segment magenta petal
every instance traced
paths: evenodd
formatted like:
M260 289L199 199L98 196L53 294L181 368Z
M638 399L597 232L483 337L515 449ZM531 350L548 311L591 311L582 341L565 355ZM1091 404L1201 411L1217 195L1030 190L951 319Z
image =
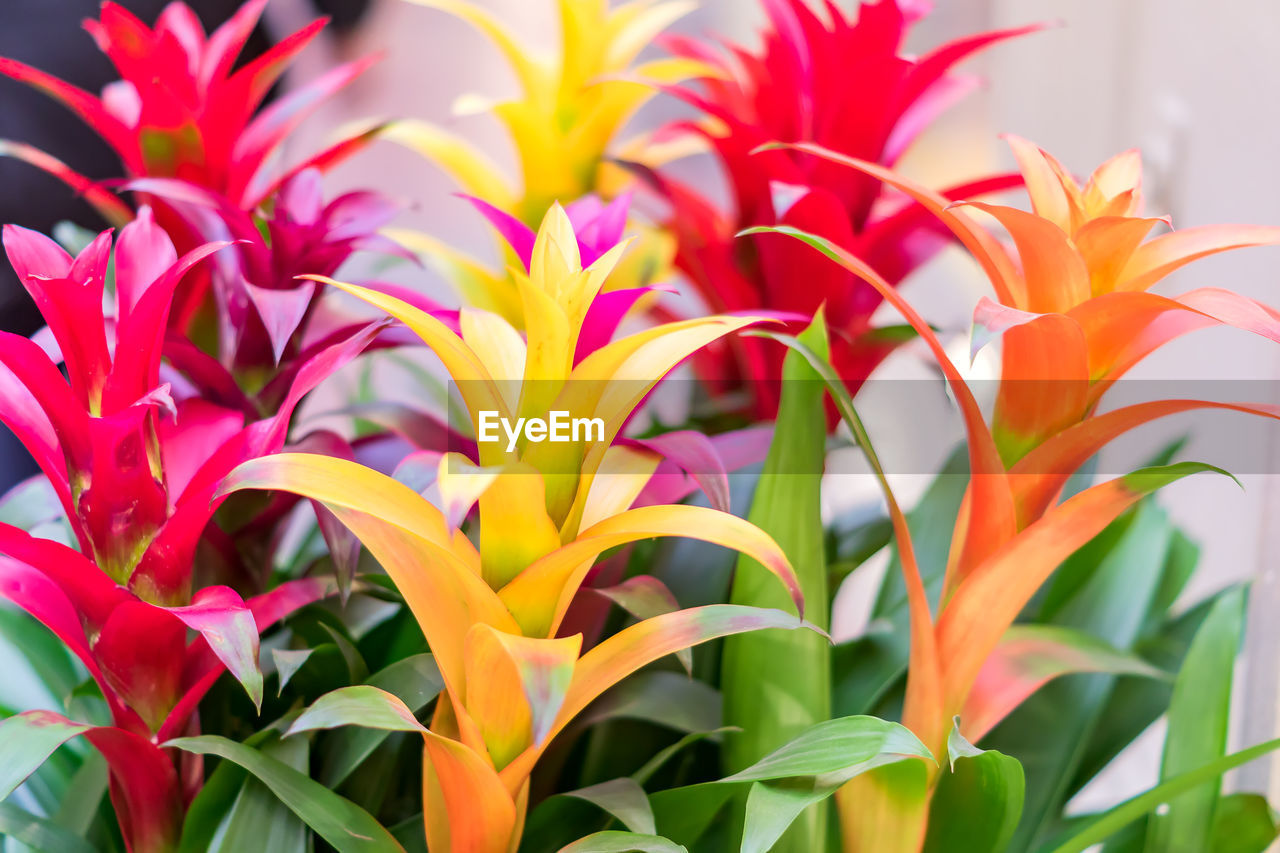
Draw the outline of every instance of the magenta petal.
M326 239L335 242L373 235L379 229L390 223L402 208L380 193L369 191L355 191L343 194L328 204L323 211ZM308 170L308 173L319 174L317 170Z
M310 577L286 581L274 589L248 600L247 605L253 614L259 631L264 631L302 607L331 595L335 588L331 578Z
M243 686L257 707L261 705L263 690L263 677L258 665L259 633L253 614L238 594L223 585L198 590L189 606L164 609L203 637L214 654Z
M0 364L0 421L9 428L32 456L45 474L58 490L68 513L72 513L65 463L57 434L35 398L22 382L4 365Z
M64 278L69 275L72 264L72 257L50 238L34 230L11 224L3 226L3 244L10 263L22 282L33 276L45 278Z
M325 211L323 201L324 195L320 172L315 169L305 169L282 183L277 198L277 209L283 211L296 223L304 225L314 225Z
M313 81L288 93L265 108L249 123L236 141L231 153L232 174L229 180L228 195L235 204L259 197L262 187L271 183L272 179L265 161L287 136L329 96L346 86L371 66L380 57L370 56L349 62L332 69Z
M230 71L241 50L255 28L268 0L248 0L224 23L211 34L206 44L205 54L201 57L199 76L201 84L207 86L214 80L222 77Z
M671 468L677 468L688 474L706 494L713 508L726 512L730 512L730 494L727 472L715 444L703 433L692 430L685 430L668 433L650 438L633 440L639 445L661 454L665 458L653 476L657 477L672 473Z
M735 471L763 461L767 455L773 433L772 425L760 425L717 435L709 439L717 456L726 472ZM642 506L678 503L702 485L692 476L681 471L679 466L670 460L664 460L636 500L634 505Z
M129 344L117 348L116 357L103 401L103 410L112 411L129 404L148 393L157 384L163 343L175 289L183 277L201 261L231 244L222 242L205 244L187 253L158 272L156 281L148 283L127 312L122 309L117 328L118 339Z
M533 249L536 241L536 233L516 218L479 198L464 194L458 195L473 205L499 233L521 261L526 271L530 270Z
M13 526L0 523L0 553L38 570L58 586L87 624L88 630L96 630L103 625L116 605L131 598L129 594L109 579L93 562L77 551L52 540L36 538Z
M157 225L150 208L144 205L139 211L136 219L122 229L116 243L116 287L120 319L126 317L146 292L178 258L175 248L167 233Z
M64 455L78 464L88 464L87 416L82 404L71 391L61 373L39 346L24 337L0 331L0 362L34 399L52 428ZM35 417L33 413L22 420L29 421Z
M606 292L599 294L589 307L579 336L575 353L575 365L592 353L609 343L622 321L633 308L638 300L647 293L661 291L672 292L667 286L647 286Z
M114 610L94 639L93 652L110 687L126 705L138 714L152 731L158 728L179 698L182 684L186 631L182 623L159 608L138 599L122 602Z
M70 601L57 585L41 572L20 561L0 555L0 596L12 602L48 628L96 675L97 666L92 657L80 619Z
M304 318L316 292L315 282L303 282L297 287L286 289L272 289L262 288L245 281L244 286L260 317L271 342L275 365L279 364L284 351Z
M199 398L181 402L175 418L163 419L158 426L161 455L168 493L172 502L181 496L199 468L216 448L220 447L244 427L244 412L224 408Z
M106 276L112 248L112 230L108 229L100 234L76 256L67 276L87 287L101 300L105 290Z
M632 195L628 190L606 205L595 195L585 196L566 207L566 214L574 227L583 266L589 266L621 242L626 226Z

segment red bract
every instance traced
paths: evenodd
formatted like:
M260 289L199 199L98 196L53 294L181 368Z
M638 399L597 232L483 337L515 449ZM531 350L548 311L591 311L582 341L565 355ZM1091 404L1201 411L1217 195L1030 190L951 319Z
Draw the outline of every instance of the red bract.
M258 108L291 61L315 38L326 22L320 19L286 38L259 57L232 71L237 58L268 0L249 0L224 24L207 37L195 13L182 2L169 3L152 29L115 2L103 3L99 20L87 19L83 24L122 78L106 86L99 97L17 61L0 58L0 73L44 91L76 113L114 149L130 176L176 177L220 193L239 207L250 208L269 196L282 178L268 161L285 137L329 95L348 84L371 64L371 57L341 65L306 86L294 90L259 113ZM355 150L368 134L350 137L309 158L303 165L327 166Z
M918 205L867 176L844 171L819 158L793 151L757 149L772 142L810 141L870 161L892 164L939 114L973 88L974 79L951 73L954 65L987 46L1036 29L1031 27L976 34L941 46L919 58L905 55L902 48L911 26L929 6L917 0L884 0L862 3L854 21L828 0L826 21L800 0L765 0L768 22L759 53L732 43L724 50L684 37L669 40L675 53L706 62L720 73L702 80L700 90L683 87L675 91L710 120L679 125L674 130L704 135L726 176L733 206L727 212L691 188L660 174L651 177L672 205L670 226L679 240L677 263L714 311L773 309L812 316L823 303L831 330L833 363L854 389L902 338L873 329L870 318L883 298L859 279L814 257L793 241L765 240L735 241L736 233L755 226L789 225L826 237L869 263L895 285L935 254L947 239ZM760 339L739 339L713 359L703 359L700 372L716 382L750 383L757 416L773 415L784 348ZM1018 185L1017 175L997 175L943 191L957 200Z
M153 178L134 181L128 187L163 201L194 230L211 238L233 240L237 245L215 258L211 278L217 329L207 353L182 336L172 335L166 345L166 356L203 397L240 410L253 419L273 413L288 394L301 367L318 352L367 325L330 307L322 300L325 290L311 281L297 280L302 275L332 275L356 251L373 251L412 259L403 249L378 233L400 209L377 192L352 191L325 203L318 169L306 169L284 181L266 209L245 212L220 195L181 180Z
M220 501L213 498L217 483L240 462L281 449L293 407L322 378L363 349L379 327L365 327L303 361L276 415L247 424L245 415L198 399L175 404L168 385L160 382L161 347L175 289L188 271L229 244L207 244L181 257L145 206L115 241L114 297L105 299L112 239L105 231L74 259L41 234L13 226L4 228L4 244L14 268L50 325L36 340L0 332L0 418L34 455L59 497L81 552L0 524L0 592L47 626L82 660L105 696L115 727L85 730L112 766L112 792L131 850L164 850L176 837L184 803L193 792L179 787L180 774L157 743L187 732L197 702L225 668L259 701L263 683L257 662L258 632L290 610L324 594L331 584L317 580L294 581L247 602L225 585L192 591L194 551Z

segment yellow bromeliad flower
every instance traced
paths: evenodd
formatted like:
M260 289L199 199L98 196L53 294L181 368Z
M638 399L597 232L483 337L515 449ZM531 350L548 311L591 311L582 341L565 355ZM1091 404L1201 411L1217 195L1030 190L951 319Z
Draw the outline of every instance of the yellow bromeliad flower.
M694 6L682 0L633 0L610 10L608 0L559 0L561 43L559 53L546 58L523 44L491 14L464 0L411 0L453 14L473 25L494 43L514 71L520 90L515 99L490 106L509 134L517 159L520 181L514 185L501 177L502 171L485 154L455 135L427 122L406 120L393 123L384 135L419 152L446 171L465 192L532 228L552 202L568 203L595 194L608 201L625 192L633 180L615 159L655 165L663 159L666 146L652 144L646 135L622 142L616 140L624 125L658 90L654 87L708 73L696 60L667 57L637 64L637 57L667 26ZM424 234L399 233L395 236L440 267L470 303L501 314L520 329L524 325L521 300L504 268L492 269ZM614 287L641 286L667 274L674 256L674 243L657 229L644 229L640 249L614 279ZM480 99L471 97L459 104L473 110Z
M798 611L803 606L797 579L785 555L767 534L740 518L718 510L682 505L632 506L661 461L651 450L613 443L635 408L670 369L702 346L761 318L718 316L662 325L581 351L578 345L625 246L615 248L583 268L576 235L565 212L556 204L547 214L532 249L527 273L513 276L530 322L525 336L495 313L469 307L460 312L456 331L445 322L383 293L324 279L402 320L439 356L459 389L478 438L479 459L444 454L438 473L439 508L393 478L346 460L311 454L285 453L238 467L222 489L284 489L323 503L360 538L394 581L419 622L446 684L425 737L424 811L429 849L436 853L507 853L519 844L532 769L552 738L602 691L654 660L710 639L757 628L803 626L795 614L725 604L663 613L636 623L583 653L581 635L559 637L566 612L597 557L605 550L655 536L688 536L738 550L759 561L785 584ZM540 441L531 429L508 429L522 420L592 424L564 442ZM479 547L458 528L478 502ZM507 424L495 440L484 440L494 421Z

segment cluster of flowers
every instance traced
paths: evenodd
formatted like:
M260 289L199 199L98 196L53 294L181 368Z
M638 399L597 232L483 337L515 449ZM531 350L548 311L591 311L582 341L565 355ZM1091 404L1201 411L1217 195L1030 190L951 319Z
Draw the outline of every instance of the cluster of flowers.
M706 395L757 424L777 417L786 335L740 335L744 329L796 331L816 321L830 344L830 368L848 395L905 339L871 324L884 302L896 309L935 358L965 419L971 480L955 530L941 595L932 605L912 553L911 532L886 485L910 609L910 661L902 721L934 755L946 755L954 717L976 741L1026 697L985 670L1011 624L1058 565L1147 493L1199 468L1175 465L1104 481L1060 502L1066 480L1111 439L1154 418L1204 406L1280 415L1265 405L1163 399L1096 414L1103 395L1129 368L1175 336L1225 323L1280 342L1280 313L1226 289L1199 289L1172 299L1149 290L1172 271L1213 252L1280 242L1280 228L1221 226L1180 230L1141 214L1140 159L1131 151L1101 165L1083 186L1036 145L1010 138L1020 171L942 189L920 186L892 170L899 157L973 82L952 68L970 55L1036 27L969 36L912 58L902 44L925 4L903 0L864 1L855 17L795 0L771 0L761 49L669 37L664 58L637 64L639 53L686 9L681 2L562 0L563 47L550 62L528 50L492 16L460 0L418 0L466 19L491 38L518 74L520 95L494 107L517 149L522 180L515 188L476 150L440 128L409 119L369 125L290 167L280 166L280 144L321 102L371 65L358 59L265 103L289 63L322 29L319 21L237 67L237 58L268 0L252 0L209 36L187 6L173 2L151 28L111 1L85 26L121 77L95 96L12 60L0 59L0 74L43 90L78 115L119 154L123 180L103 187L18 142L1 149L62 177L114 224L73 254L42 234L6 225L6 255L48 325L33 338L0 334L0 415L43 472L20 489L47 492L72 533L64 543L0 523L0 593L48 627L82 663L111 711L109 723L92 723L30 710L0 723L10 733L41 731L50 748L82 734L106 758L118 828L133 853L175 850L205 774L198 754L173 741L200 734L200 701L226 671L261 705L260 638L297 609L375 583L359 573L361 544L379 564L422 629L444 687L425 726L393 695L372 689L351 698L368 714L389 714L424 740L423 815L431 851L514 851L522 835L533 772L555 736L601 694L645 665L708 640L763 628L809 630L798 572L773 537L729 511L726 470L765 457L769 430L706 436L688 429L637 439L627 429L663 377L689 359ZM504 263L493 269L423 234L385 234L399 208L372 190L325 198L322 173L381 138L416 148L451 173L498 237ZM595 562L604 552L654 537L692 537L740 551L775 575L792 612L728 603L682 609L662 581L643 572L610 589L637 621L607 637L580 591L618 581ZM467 414L451 426L404 407L382 406L378 428L350 435L292 424L302 399L363 352L425 348L441 361ZM992 290L974 309L975 343L1002 339L1002 390L989 423L931 324L896 288L952 240L982 264ZM838 797L846 850L918 849L927 816L868 773L849 780ZM462 304L452 310L392 283L334 280L355 252L431 262L448 273ZM269 559L301 508L314 514L333 570L280 578ZM667 161L693 149L710 152L727 178L727 208L672 177ZM475 441L498 420L586 421L599 427L563 441ZM616 139L631 115L662 91L684 100L696 116L634 141ZM663 294L687 287L714 314L664 307ZM979 199L1025 189L1031 211ZM670 213L643 221L630 208L641 197ZM679 502L701 488L712 508Z

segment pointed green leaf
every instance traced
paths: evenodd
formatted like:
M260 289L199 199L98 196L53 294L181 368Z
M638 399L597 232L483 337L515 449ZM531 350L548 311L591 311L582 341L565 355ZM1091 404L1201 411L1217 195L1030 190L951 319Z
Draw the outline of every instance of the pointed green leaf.
M560 853L688 853L686 848L660 836L616 831L604 831L593 834L561 848Z
M1219 598L1193 640L1175 684L1168 714L1168 724L1160 778L1166 780L1225 755L1227 746L1233 671L1244 628L1245 598L1243 589L1237 588ZM1165 853L1192 848L1207 847L1213 831L1213 819L1219 796L1220 781L1216 779L1171 801L1167 809L1156 813L1149 822L1145 850L1149 853Z
M255 849L269 850L273 853L309 853L310 834L305 823L277 798L272 796L268 788L255 777L244 778L243 784L232 806L209 847L209 853L235 853ZM308 768L309 749L306 739L293 739L288 741L276 740L262 746L263 754L280 761L298 771L305 773Z
M287 806L321 837L341 853L402 853L403 849L387 831L366 811L295 769L252 748L218 736L207 735L171 740L163 745L201 755L215 755L243 767L261 781Z
M656 829L652 809L643 788L631 778L623 777L565 793L564 796L577 798L592 803L615 817L631 832L646 835L655 835Z
M940 778L931 802L925 853L1004 853L1017 827L1023 805L1025 782L1021 765L1016 759L993 750L978 750L960 734L958 720L948 739L949 766Z
M4 802L0 804L0 839L9 839L36 853L95 853L96 847L52 821L31 814L10 803Z
M345 726L357 726L388 731L427 731L410 710L395 694L367 685L356 685L335 690L323 695L300 715L285 734L286 737L303 732Z
M389 692L400 698L413 713L419 713L443 688L443 681L431 654L420 654L404 658L386 667L369 678L369 685ZM389 732L380 729L351 727L339 730L330 736L319 775L320 781L328 787L335 788L349 777L352 772L373 753L386 738Z
M286 685L317 649L313 648L294 650L278 649L272 648L271 653L279 675L279 682L278 695L282 694Z
M1073 836L1051 848L1053 853L1083 853L1093 845L1106 839L1129 824L1180 795L1221 777L1226 772L1263 756L1280 748L1280 738L1264 742L1221 758L1168 780L1124 802L1091 821Z
M753 499L748 519L775 539L795 568L808 611L824 631L829 628L830 594L827 584L824 534L821 521L821 490L827 431L824 388L820 376L799 352L789 352L784 361L781 394L774 435ZM723 646L720 683L725 702L724 722L741 730L726 737L723 755L727 772L741 770L816 722L830 718L831 646L823 637L807 632L758 631L727 638ZM763 607L786 607L786 598L768 572L754 560L741 556L734 575L730 598L731 603ZM775 848L780 853L808 853L825 848L828 821L825 805L811 810ZM819 359L828 357L827 329L821 310L799 338ZM751 788L751 800L785 802L784 811L801 800ZM816 804L826 799L824 794L807 801ZM788 817L784 827L792 824L799 812ZM748 822L753 807L746 803Z
M36 710L24 712L0 721L0 800L4 800L53 754L59 746L91 728L87 725L75 723L56 713Z
M798 736L744 770L724 778L721 783L769 780L808 776L841 777L842 782L872 768L910 758L934 759L928 749L907 729L899 724L867 716L853 716L821 722L808 728Z

